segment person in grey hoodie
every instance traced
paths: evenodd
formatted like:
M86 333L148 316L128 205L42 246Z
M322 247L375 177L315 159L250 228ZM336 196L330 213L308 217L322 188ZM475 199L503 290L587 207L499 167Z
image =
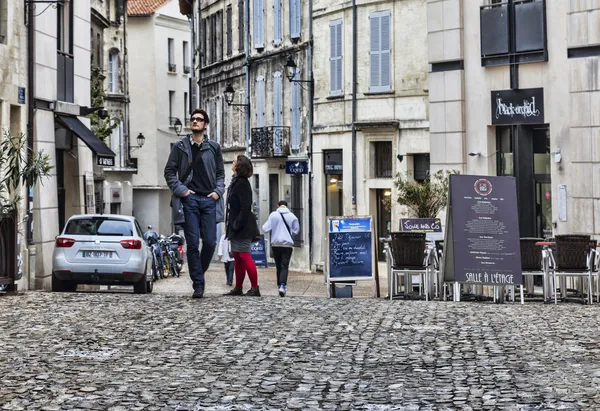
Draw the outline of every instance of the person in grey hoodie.
M277 279L277 284L279 287L279 294L282 298L286 295L289 264L292 256L294 242L292 236L298 233L300 229L298 218L288 209L286 200L279 201L277 210L271 213L268 219L263 226L263 232L271 232L271 245L274 259L276 263Z

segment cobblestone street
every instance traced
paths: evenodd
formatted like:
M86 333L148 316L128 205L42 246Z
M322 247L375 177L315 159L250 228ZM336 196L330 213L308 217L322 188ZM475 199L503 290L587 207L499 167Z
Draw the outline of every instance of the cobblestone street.
M283 409L520 409L524 410L600 408L600 348L598 335L600 306L528 304L524 306L475 303L407 302L365 298L333 299L306 297L219 297L215 293L202 300L190 300L187 277L158 281L155 294L142 296L121 292L86 292L58 294L34 292L0 298L0 410L72 409L125 410ZM186 289L176 294L175 284ZM173 292L159 292L169 285Z

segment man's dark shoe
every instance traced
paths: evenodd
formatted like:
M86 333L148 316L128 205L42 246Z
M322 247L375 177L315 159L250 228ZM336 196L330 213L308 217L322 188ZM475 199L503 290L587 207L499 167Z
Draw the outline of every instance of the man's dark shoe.
M243 291L242 288L234 288L228 292L223 294L225 296L239 296L243 295Z
M192 298L196 299L199 298L203 298L203 293L194 292L192 296Z
M261 295L259 289L259 287L255 287L257 288L250 288L250 290L244 295L249 296L260 297Z

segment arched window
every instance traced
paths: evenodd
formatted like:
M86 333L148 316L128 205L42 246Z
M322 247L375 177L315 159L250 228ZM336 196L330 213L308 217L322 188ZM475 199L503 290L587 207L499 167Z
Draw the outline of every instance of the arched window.
M108 78L109 84L108 91L111 93L120 93L119 70L120 63L119 60L119 51L116 49L111 49L109 53L108 72Z

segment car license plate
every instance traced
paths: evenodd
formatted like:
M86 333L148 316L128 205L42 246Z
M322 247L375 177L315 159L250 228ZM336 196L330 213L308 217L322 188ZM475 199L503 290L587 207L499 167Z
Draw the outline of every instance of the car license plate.
M110 251L83 251L82 254L84 258L94 258L99 259L112 258L112 252Z

